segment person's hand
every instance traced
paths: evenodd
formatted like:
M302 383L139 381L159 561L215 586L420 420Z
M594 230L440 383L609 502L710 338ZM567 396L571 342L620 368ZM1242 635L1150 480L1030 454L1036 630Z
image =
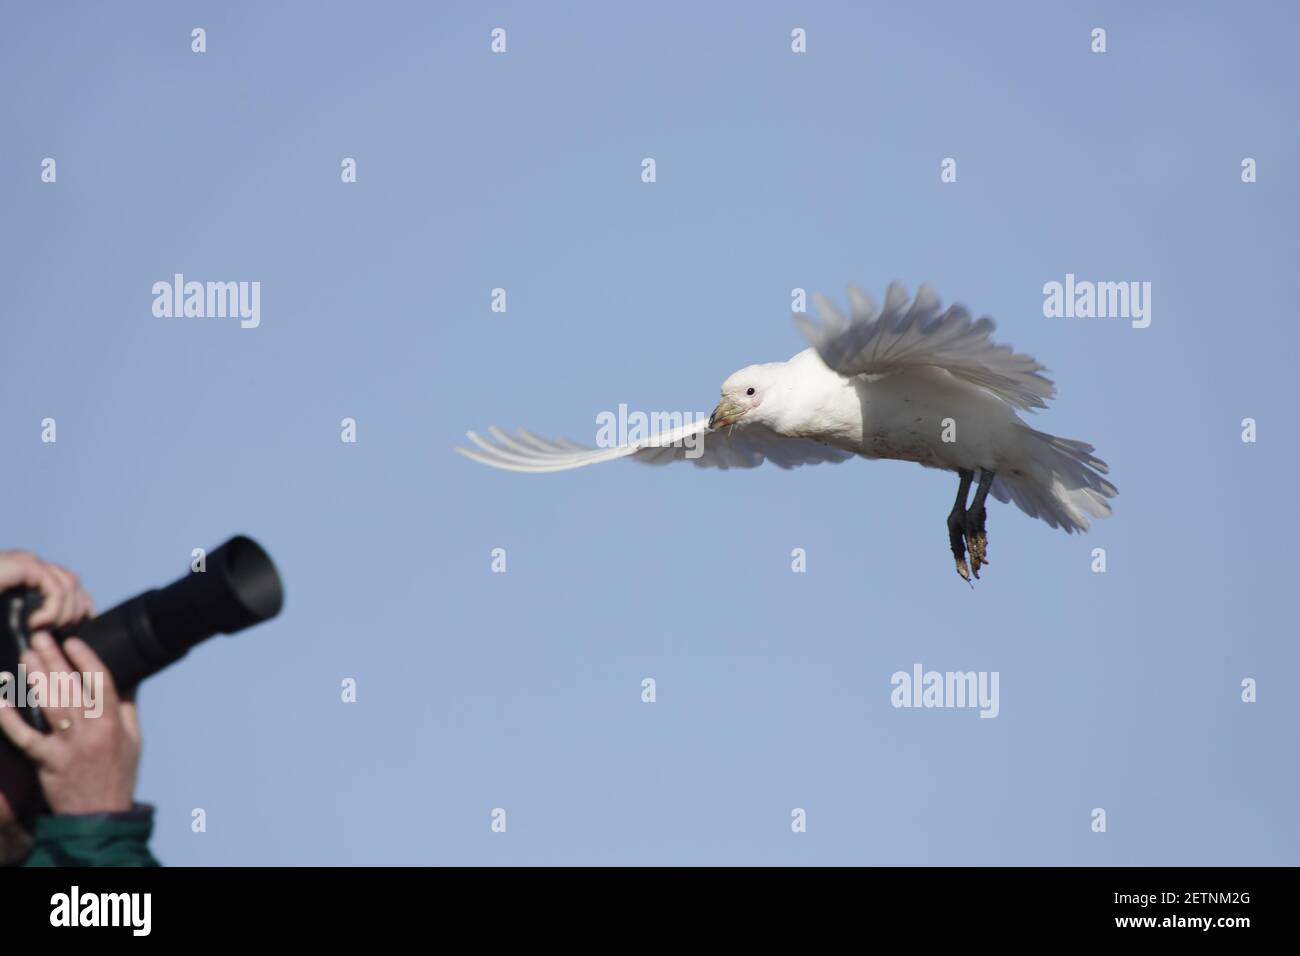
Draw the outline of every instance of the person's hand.
M29 551L9 550L0 552L0 592L19 586L38 588L44 598L41 607L32 613L27 626L31 632L43 629L53 630L93 615L93 602L82 587L76 574L58 565L43 560Z
M29 626L34 630L38 628L58 628L94 614L93 603L74 573L57 565L42 560L28 551L0 550L0 592L19 586L36 587L43 595L43 605L31 615ZM36 767L4 742L0 740L0 831L13 826L19 813L36 786Z
M33 635L32 647L21 659L28 673L70 674L69 682L80 685L83 673L94 675L92 685L102 680L102 686L81 689L81 706L65 706L69 701L52 701L41 709L52 730L44 734L27 725L15 708L0 703L0 729L17 748L36 764L37 778L51 810L57 814L78 814L127 811L132 805L142 741L134 702L120 698L104 663L84 641L69 637L61 648L47 631Z

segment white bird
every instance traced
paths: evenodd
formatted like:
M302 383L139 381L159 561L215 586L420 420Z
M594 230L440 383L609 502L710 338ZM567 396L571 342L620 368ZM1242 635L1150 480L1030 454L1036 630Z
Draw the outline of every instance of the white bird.
M975 321L961 304L944 310L931 287L923 285L910 305L904 286L894 282L888 289L883 310L857 286L849 286L850 318L819 294L813 298L821 324L797 313L794 318L811 346L785 362L751 365L731 375L722 385L720 401L709 418L614 448L589 448L563 439L548 441L520 428L514 437L492 426L491 441L469 432L474 449L455 449L466 457L499 468L523 472L559 471L626 457L653 464L688 458L705 467L755 467L767 459L783 468L855 457L895 459L956 472L959 478L958 496L946 521L957 572L967 581L988 563L985 500L989 494L1070 533L1089 529L1088 517L1108 517L1117 488L1104 478L1108 466L1093 455L1093 445L1036 431L1021 420L1016 411L1043 408L1056 391L1040 362L989 340L995 326L988 316ZM977 488L968 508L966 502L972 482Z

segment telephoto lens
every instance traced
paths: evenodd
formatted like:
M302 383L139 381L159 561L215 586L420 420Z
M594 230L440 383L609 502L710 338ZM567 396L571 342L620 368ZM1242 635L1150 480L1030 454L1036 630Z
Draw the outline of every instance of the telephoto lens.
M268 554L252 538L235 536L207 555L203 571L193 571L163 588L148 590L90 619L64 627L54 634L60 641L74 634L85 642L101 657L120 692L128 692L143 680L184 656L194 645L217 634L232 634L277 616L283 605L283 590L279 574ZM7 592L0 622L0 671L17 672L18 657L27 646L26 618L40 603L39 592L26 589ZM25 708L30 722L35 711Z

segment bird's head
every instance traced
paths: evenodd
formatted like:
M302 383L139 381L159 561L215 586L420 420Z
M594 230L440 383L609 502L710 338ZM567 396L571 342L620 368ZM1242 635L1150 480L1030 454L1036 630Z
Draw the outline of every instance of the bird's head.
M772 394L776 378L775 367L784 363L771 363L764 365L753 365L736 372L725 380L721 389L721 399L709 418L709 428L720 428L746 421L755 421L760 417L759 406Z

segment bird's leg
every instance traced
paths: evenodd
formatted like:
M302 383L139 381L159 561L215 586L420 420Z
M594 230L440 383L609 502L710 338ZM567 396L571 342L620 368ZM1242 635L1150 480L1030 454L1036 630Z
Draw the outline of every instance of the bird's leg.
M973 470L957 469L960 481L956 500L947 520L947 524L951 549L955 560L957 573L966 581L970 582L970 572L966 560L966 548L963 540L966 516L966 501L973 478Z
M987 556L988 550L988 539L985 525L986 519L985 501L995 476L991 470L981 468L977 488L970 505L966 512L963 529L970 555L970 561L973 574L978 579L980 567L990 563Z

